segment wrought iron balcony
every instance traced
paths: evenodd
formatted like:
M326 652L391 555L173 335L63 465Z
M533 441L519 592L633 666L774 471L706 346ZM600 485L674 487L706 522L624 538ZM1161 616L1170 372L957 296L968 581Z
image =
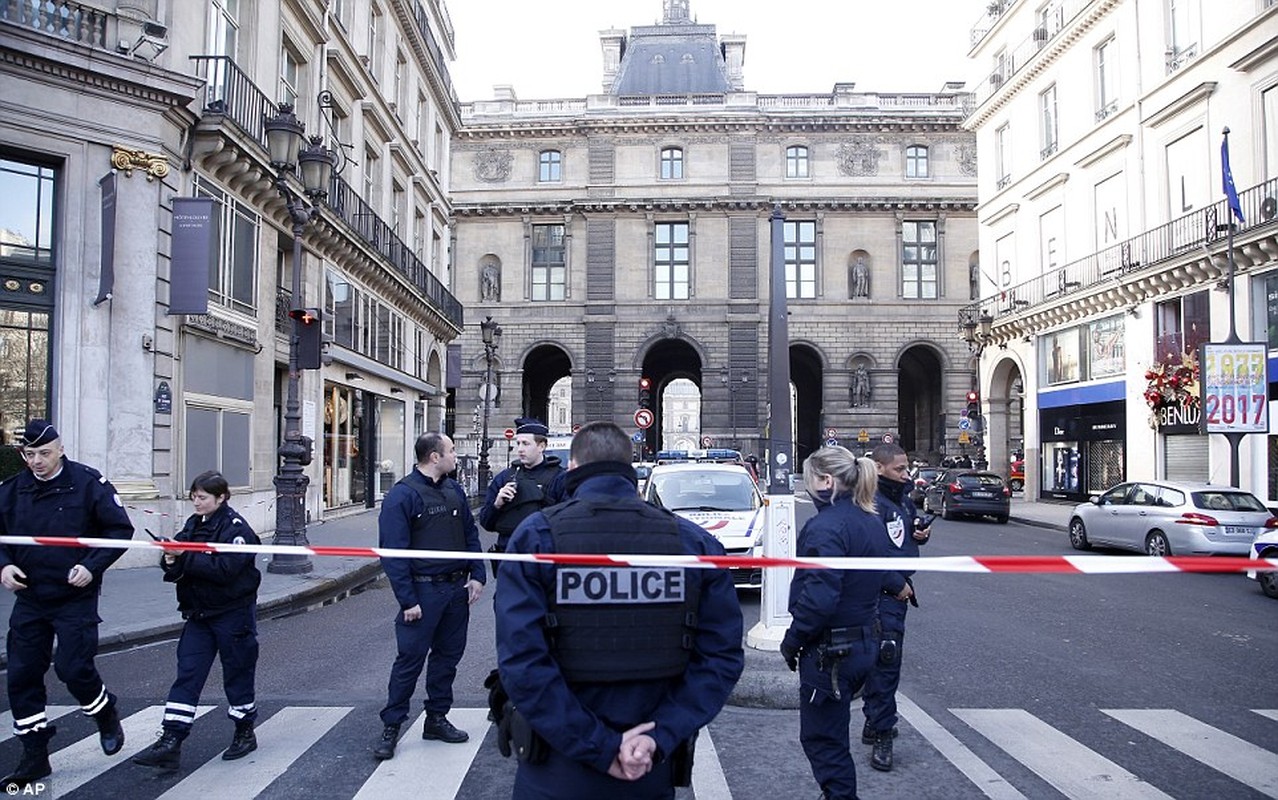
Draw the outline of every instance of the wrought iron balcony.
M1227 234L1226 223L1233 221L1226 201L1222 199L1213 204L1061 267L1002 290L965 307L959 311L959 323L988 313L996 319L1020 313L1046 303L1059 303L1071 295L1089 291L1106 282L1121 281L1125 276L1191 255L1200 256L1207 245L1219 243ZM1278 179L1272 179L1240 193L1239 198L1245 221L1235 223L1235 236L1263 228L1278 228Z
M264 126L266 118L273 117L277 112L277 106L238 66L229 56L190 56L195 65L196 75L205 80L205 95L201 106L204 114L221 114L265 150L267 145Z

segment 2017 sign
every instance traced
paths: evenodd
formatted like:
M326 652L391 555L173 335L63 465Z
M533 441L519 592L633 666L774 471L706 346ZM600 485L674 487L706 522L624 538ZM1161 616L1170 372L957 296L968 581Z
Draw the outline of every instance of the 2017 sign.
M1267 433L1269 429L1267 412L1268 404L1267 346L1262 343L1247 343L1227 344L1205 343L1200 360L1200 371L1203 430L1208 433Z

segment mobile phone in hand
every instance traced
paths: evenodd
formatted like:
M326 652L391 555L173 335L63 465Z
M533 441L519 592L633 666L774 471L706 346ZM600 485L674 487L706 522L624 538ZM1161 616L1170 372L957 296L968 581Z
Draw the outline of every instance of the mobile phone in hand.
M148 529L144 529L147 534L155 541L159 542L172 541L167 537L163 537L157 536L152 532Z
M935 519L935 515L929 514L920 515L916 522L916 530L924 530L930 527Z

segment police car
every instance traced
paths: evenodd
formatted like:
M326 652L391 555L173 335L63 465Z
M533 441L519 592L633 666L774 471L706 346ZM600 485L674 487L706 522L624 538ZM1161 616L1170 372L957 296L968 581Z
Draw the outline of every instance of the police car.
M1250 550L1250 558L1254 560L1262 558L1278 558L1278 530L1268 530L1259 534L1254 541ZM1252 570L1247 572L1247 577L1258 581L1262 592L1268 597L1278 599L1278 572Z
M761 556L764 530L763 498L749 470L743 464L699 459L693 454L680 461L667 451L658 454L658 464L653 467L643 494L645 500L698 524L718 539L729 555ZM739 588L761 588L763 571L758 568L731 569L734 584Z

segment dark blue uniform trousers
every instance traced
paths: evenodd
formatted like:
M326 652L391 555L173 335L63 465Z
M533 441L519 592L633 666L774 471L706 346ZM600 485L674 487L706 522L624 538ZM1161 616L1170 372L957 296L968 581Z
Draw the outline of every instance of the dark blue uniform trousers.
M111 701L94 663L98 645L98 626L100 622L96 593L61 603L41 603L28 599L18 591L11 614L7 642L8 667L7 686L16 734L23 735L47 726L45 674L52 662L56 674L80 704L85 714L95 714L105 709ZM55 636L58 644L56 656L53 651Z
M460 580L452 583L414 583L422 613L421 619L405 623L402 610L397 613L395 626L397 646L397 656L393 665L388 686L388 704L379 714L384 725L402 725L407 719L413 693L425 663L426 667L426 691L425 710L432 714L446 714L452 707L454 678L465 649L469 617L468 591Z
M832 693L830 666L819 671L815 648L804 648L799 658L800 696L800 742L809 761L816 781L830 800L855 800L857 793L856 769L849 748L850 705L853 696L862 685L878 654L878 643L867 625L863 630L863 639L852 644L850 654L840 661L838 674L839 698Z
M898 724L896 694L900 681L906 615L909 605L907 601L901 601L892 596L884 594L879 597L878 613L883 639L894 638L897 643L896 657L890 665L876 662L864 688L864 713L871 730L885 733Z
M192 728L198 702L215 657L220 655L223 673L223 683L229 706L228 717L237 722L254 722L257 716L255 701L255 673L259 652L256 623L256 606L251 604L207 618L189 620L185 623L177 648L177 677L168 694L162 725L163 729L185 734Z

